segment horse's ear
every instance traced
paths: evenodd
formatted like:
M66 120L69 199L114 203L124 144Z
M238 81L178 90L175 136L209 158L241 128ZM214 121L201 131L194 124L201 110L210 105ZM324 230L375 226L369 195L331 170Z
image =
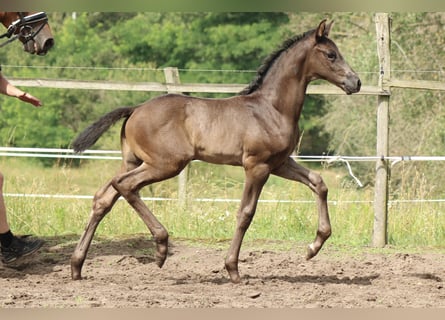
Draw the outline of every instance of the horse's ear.
M327 19L325 19L321 21L317 29L316 30L316 39L318 40L324 37L328 37L333 21L332 21L328 24L326 24Z

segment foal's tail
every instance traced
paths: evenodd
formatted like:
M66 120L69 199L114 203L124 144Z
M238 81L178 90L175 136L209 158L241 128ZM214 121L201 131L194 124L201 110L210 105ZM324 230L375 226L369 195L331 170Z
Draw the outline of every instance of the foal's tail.
M88 127L73 141L72 146L75 152L79 153L87 149L96 143L100 136L119 120L123 118L128 118L133 112L135 108L133 107L123 107L114 110L108 113L103 116L98 120Z

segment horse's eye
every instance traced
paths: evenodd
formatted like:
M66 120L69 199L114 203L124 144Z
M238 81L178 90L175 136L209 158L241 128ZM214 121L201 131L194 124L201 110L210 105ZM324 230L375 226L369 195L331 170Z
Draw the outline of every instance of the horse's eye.
M332 61L334 61L337 57L336 53L333 51L327 53L327 58Z

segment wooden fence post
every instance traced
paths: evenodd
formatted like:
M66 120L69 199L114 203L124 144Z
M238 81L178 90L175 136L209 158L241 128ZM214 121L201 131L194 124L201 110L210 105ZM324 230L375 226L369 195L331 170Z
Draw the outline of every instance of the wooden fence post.
M384 158L388 156L389 118L389 107L390 95L378 95L377 118L377 137L376 152L378 157L382 157L376 163L375 189L374 206L374 225L372 239L372 245L375 247L384 247L387 243L387 226L388 204L388 192L389 170L388 160ZM377 13L375 17L378 55L380 72L379 79L379 86L381 90L389 93L390 89L389 84L391 75L390 74L390 19L387 13Z
M178 176L178 196L179 204L182 206L186 204L187 194L187 185L188 169L187 165L181 172ZM180 82L179 72L177 68L169 67L164 68L164 74L167 86L168 88L168 84L174 84L178 85ZM168 90L168 93L179 93L172 90Z

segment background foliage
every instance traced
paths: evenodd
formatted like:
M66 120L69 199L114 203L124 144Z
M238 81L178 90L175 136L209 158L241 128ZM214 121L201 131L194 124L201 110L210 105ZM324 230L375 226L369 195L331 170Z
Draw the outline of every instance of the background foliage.
M370 13L209 13L141 12L107 13L91 12L85 13L53 12L48 14L56 43L55 47L45 58L27 55L16 42L2 49L3 72L6 77L104 80L115 81L164 81L162 67L179 67L182 82L248 83L263 59L288 37L315 28L324 17L335 20L331 36L349 63L360 75L364 85L376 85L378 74L374 16ZM77 133L102 114L119 106L139 104L157 93L28 88L32 93L43 100L44 107L35 109L16 100L0 97L0 145L27 147L68 147ZM308 96L302 118L303 137L299 152L306 154L375 155L375 121L376 97L360 96ZM392 13L392 76L400 79L444 80L445 13ZM391 104L390 155L444 155L445 136L443 93L420 90L393 90ZM424 186L416 189L435 194L443 194L444 188L441 183L430 183L443 171L442 164L426 162L398 165L392 169L392 195L406 192L413 183ZM118 149L118 125L99 141L97 148ZM372 184L374 163L354 163L354 169L361 179Z

